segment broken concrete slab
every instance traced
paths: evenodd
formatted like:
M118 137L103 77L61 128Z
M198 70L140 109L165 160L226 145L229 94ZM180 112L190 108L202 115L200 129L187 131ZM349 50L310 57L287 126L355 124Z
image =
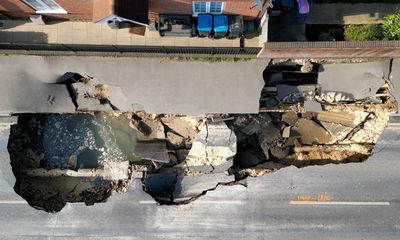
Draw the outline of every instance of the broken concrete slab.
M102 103L100 99L96 98L97 93L96 86L93 84L89 84L80 82L78 83L74 83L70 85L73 89L75 96L73 96L74 100L72 100L76 102L76 110L81 111L111 111L113 110L111 106L109 105L107 100L108 96L104 99Z
M282 137L287 138L291 137L290 136L291 131L291 127L285 127L282 132Z
M324 112L320 112L317 116L317 119L320 121L337 123L348 127L354 127L364 120L367 115L368 114L359 114L357 115L353 113L340 111L342 112L322 111Z
M385 83L384 77L389 65L389 61L380 61L378 62L373 62L350 64L329 64L323 65L323 71L319 73L318 82L320 84L322 92L338 92L351 94L353 99L355 100L368 98L374 96L379 88ZM339 71L341 75L338 75Z
M282 114L282 121L290 125L290 126L294 126L299 118L296 112L292 111L288 111L290 112L286 112Z
M179 163L180 163L186 160L188 153L189 155L189 150L185 149L180 149L176 150L177 159Z
M252 135L257 133L262 129L265 124L268 124L272 120L268 113L260 113L262 114L255 115L237 116L233 124L243 133L247 135Z
M311 62L307 60L306 62L305 60L300 70L303 73L308 73L312 72L313 68L313 66L312 62Z
M152 141L156 139L166 139L164 126L160 120L156 118L152 118L151 115L147 114L143 112L137 112L133 114L132 118L132 122L133 124L138 130L138 131L143 134L138 135L138 139L144 141L148 140Z
M268 86L276 86L277 84L281 84L283 81L283 73L281 72L276 73L272 74L268 80L269 81L265 84Z
M178 179L177 183L176 183L174 192L173 193L174 202L179 202L188 200L199 196L203 194L207 191L213 190L221 183L229 183L234 181L235 179L233 175L228 175L224 173L216 173L212 174L208 174L196 176L186 176L182 179Z
M275 157L282 159L289 155L290 151L290 148L288 147L275 146L270 149L271 154Z
M272 144L281 137L280 131L277 127L276 129L275 125L271 122L266 124L262 130L258 135L258 136L261 146L266 145L264 146L268 146Z
M354 97L351 93L335 92L331 92L327 91L329 92L321 92L319 96L316 96L319 100L330 103L349 102L354 101Z
M303 93L308 93L315 94L317 93L319 88L318 85L314 84L310 84L298 85L297 86L282 84L278 84L277 87L277 94L278 98L282 100L283 99L288 96L292 94L298 93L302 94Z
M332 143L340 141L343 141L345 138L353 129L352 127L344 126L340 124L331 122L320 121L320 123L330 134L332 138Z
M198 133L186 159L186 164L188 167L195 166L217 166L223 164L227 161L231 161L236 153L236 136L234 132L226 126L225 122L215 123L207 123L207 121L199 133Z
M321 126L312 120L307 119L303 118L300 118L297 122L293 129L297 131L301 136L301 139L300 137L302 143L307 145L320 144L325 144L330 143L331 139L331 137L329 133Z
M174 149L183 148L190 148L199 130L198 128L201 127L202 122L202 118L190 117L189 116L183 117L170 116L168 117L162 117L161 120L165 127L165 131L167 134L167 139L170 143L170 147Z
M152 141L139 141L136 143L135 152L135 159L138 160L145 160L158 162L165 163L169 163L170 159L168 153L166 141L162 140L156 140Z
M312 100L306 100L304 103L304 105L305 111L310 112L321 112L323 110L321 104L319 102Z

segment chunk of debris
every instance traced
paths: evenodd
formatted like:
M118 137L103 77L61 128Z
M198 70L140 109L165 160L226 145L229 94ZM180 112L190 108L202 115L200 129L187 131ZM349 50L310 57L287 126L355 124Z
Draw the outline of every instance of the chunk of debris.
M276 171L282 168L286 167L286 165L285 165L271 161L269 161L262 163L257 165L257 166L247 168L239 170L239 175L243 177L247 176L256 177L264 175L268 173Z
M291 137L290 136L291 131L291 127L289 126L290 127L285 127L282 132L282 137L287 138Z
M161 120L165 127L165 131L167 134L167 140L169 141L171 148L175 149L184 148L190 148L203 122L198 118L187 116L186 117L180 116L169 116L167 117L162 117Z
M345 139L348 135L353 129L352 127L343 126L343 125L336 123L330 122L320 121L320 123L330 134L332 138L331 144L332 143L334 143L345 140Z
M362 116L359 115L357 120L355 113L344 112L340 112L324 111L325 112L321 112L317 115L317 119L320 121L337 123L348 127L354 127L362 121ZM366 115L363 114L365 119Z
M280 130L278 129L270 122L271 123L266 124L264 128L262 130L258 135L259 142L265 156L266 157L268 158L269 156L268 152L271 147L275 146L278 140L282 138L281 137Z
M290 148L286 146L275 146L270 149L272 155L276 157L281 159L284 158L289 155L290 151Z
M361 143L361 142L366 143L375 144L378 140L381 133L382 133L386 126L388 122L390 113L386 112L374 112L374 113L370 115L370 116L362 125L358 131L354 132L350 139L352 142Z
M300 118L294 127L294 129L301 135L301 139L300 137L302 143L307 145L320 144L327 144L327 143L331 142L331 137L329 133L321 126L312 120L307 119L303 118Z
M355 100L352 94L348 93L338 92L331 92L327 91L329 92L322 92L317 96L315 98L328 103L333 103L348 102L353 101Z
M135 160L145 160L158 162L165 163L169 163L170 159L168 153L166 141L162 140L156 140L152 141L138 141L135 150Z
M315 95L319 90L319 86L316 84L307 84L294 86L292 85L278 84L277 87L277 94L278 98L282 100L286 97L291 95L292 94L297 93Z
M300 70L303 73L308 73L312 72L313 68L313 64L309 61L308 60L304 62Z
M139 140L151 140L151 141L155 139L165 139L165 132L164 127L162 123L158 118L152 119L151 116L143 112L137 112L133 114L132 118L132 122L133 124L138 130L138 131L143 134L138 135Z
M318 113L322 111L323 110L321 104L319 102L312 100L306 100L304 103L304 105L305 111L310 112L316 112Z
M234 132L226 126L225 122L220 122L218 123L205 123L205 124L199 133L198 133L186 159L186 164L190 169L194 169L193 167L209 166L214 167L225 163L232 160L236 153L236 136Z
M271 122L271 117L266 113L264 114L260 114L257 116L251 117L250 122L247 124L242 126L242 128L240 128L241 132L242 132L248 135L252 135L259 132L263 127L265 125Z
M291 126L294 126L298 120L299 118L296 112L292 111L288 111L290 112L286 112L282 114L282 121L286 123Z

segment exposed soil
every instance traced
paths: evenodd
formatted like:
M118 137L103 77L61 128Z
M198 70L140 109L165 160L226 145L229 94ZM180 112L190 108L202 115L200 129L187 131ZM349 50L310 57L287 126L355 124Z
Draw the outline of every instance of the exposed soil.
M303 64L292 63L281 68L280 63L271 66L264 73L265 86L260 95L260 114L212 114L204 116L160 115L137 112L121 113L117 112L105 113L82 112L77 114L22 114L18 116L18 123L12 126L8 146L13 171L16 178L15 191L33 207L50 212L61 211L67 202L83 202L89 205L105 201L115 192L125 192L134 178L142 180L144 190L162 204L183 204L194 200L221 185L238 184L243 178L261 176L288 166L302 167L335 163L362 162L370 156L389 119L389 114L397 111L387 83L365 99L340 97L336 92L326 93L336 97L325 98L318 83L318 64L309 62ZM107 103L108 90L96 81L101 98Z

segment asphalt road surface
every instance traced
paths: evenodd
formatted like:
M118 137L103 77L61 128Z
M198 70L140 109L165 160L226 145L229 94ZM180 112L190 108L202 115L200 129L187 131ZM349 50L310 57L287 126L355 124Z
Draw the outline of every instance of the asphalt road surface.
M12 173L7 148L9 125L0 122L0 239L151 239L290 239L400 239L400 124L397 116L391 122L382 135L373 155L365 162L336 165L314 166L302 168L288 167L262 177L247 179L247 186L221 186L187 205L173 206L159 206L150 196L143 192L139 182L135 182L126 194L115 194L105 203L86 206L82 203L67 204L61 212L54 214L34 209L13 191L15 179ZM133 60L128 63L118 59L106 68L107 61L87 59L81 62L62 59L32 58L29 62L27 57L14 58L0 57L0 73L4 80L0 92L3 96L0 113L10 111L25 112L33 109L38 112L55 111L74 111L64 87L59 85L48 85L47 82L66 71L78 71L90 68L89 74L110 78L115 75L114 83L130 83L126 78L130 68L141 69L132 81L137 85L149 86L150 92L141 92L132 85L128 92L140 102L154 97L165 105L153 105L148 101L146 108L154 110L167 109L181 92L159 92L168 84L159 82L165 76L155 71L162 67L164 72L176 77L176 63L163 64L147 61L145 66L153 68L154 72L145 70ZM213 91L196 81L187 82L190 67L176 79L168 79L176 83L177 88L183 90L189 87L192 91L183 96L186 102L181 101L175 110L187 110L195 103L198 111L222 106L226 111L233 109L240 111L258 111L259 90L263 84L261 78L253 85L248 85L249 78L238 78L240 73L248 77L254 64L258 69L254 76L259 76L266 63L250 62L230 74L235 75L235 81L227 86L225 77ZM198 81L204 80L213 83L212 73L203 74L211 65L203 64L195 76ZM393 63L393 84L396 91L394 96L399 96L398 60ZM229 100L238 95L249 96L248 101L234 102ZM232 67L223 64L216 67L218 76ZM205 101L202 97L207 91L211 99L217 99L221 102ZM160 84L151 84L144 76L153 76ZM119 64L125 64L119 73L112 69ZM48 101L48 93L56 95L55 101ZM246 91L237 92L238 87L247 85ZM38 79L28 80L37 73ZM46 72L36 70L46 68ZM248 102L254 103L249 107Z
M88 206L80 203L68 204L61 212L54 214L34 209L13 192L14 181L9 162L6 146L9 132L8 127L3 125L1 132L0 179L0 239L41 239L45 238L66 239L97 239L101 237L117 239L180 239L184 238L197 239L211 238L218 239L399 239L400 233L400 160L400 125L397 118L392 118L391 122L382 135L375 149L375 154L363 163L353 163L337 165L313 166L300 169L288 167L262 177L247 179L247 186L221 186L187 205L173 206L161 206L155 203L152 198L142 191L139 183L135 182L128 193L113 195L107 202Z

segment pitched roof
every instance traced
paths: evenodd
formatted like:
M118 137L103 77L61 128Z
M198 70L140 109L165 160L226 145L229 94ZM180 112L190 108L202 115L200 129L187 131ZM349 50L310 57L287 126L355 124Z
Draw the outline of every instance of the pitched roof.
M93 17L93 21L96 22L113 15L116 15L123 18L137 22L148 24L148 0L94 0Z

